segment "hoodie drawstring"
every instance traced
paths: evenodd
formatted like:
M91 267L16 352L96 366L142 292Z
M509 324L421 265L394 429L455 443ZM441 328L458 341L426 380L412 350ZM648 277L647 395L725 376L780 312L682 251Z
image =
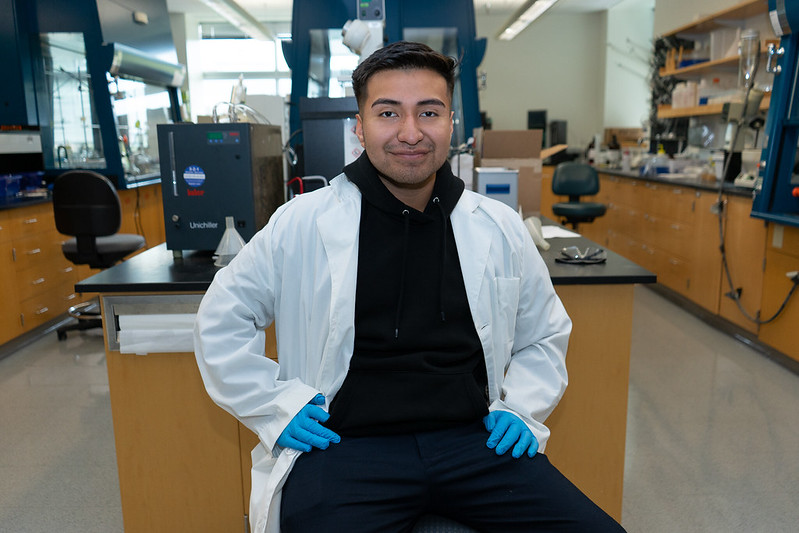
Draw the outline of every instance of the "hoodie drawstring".
M441 264L440 275L439 298L439 302L441 321L446 323L446 317L444 307L444 281L447 257L447 248L448 218L438 196L433 198L433 204L437 206L440 212L442 219L442 245Z
M402 213L404 225L403 242L402 262L399 292L395 321L395 339L398 338L399 325L402 309L405 278L406 272L407 254L409 234L410 218L410 213L408 209L404 209Z
M437 206L442 218L441 257L441 262L439 286L439 305L441 321L446 323L446 314L444 308L444 287L447 256L447 244L448 218L438 196L432 199L433 204ZM402 259L401 274L399 288L399 295L395 319L395 339L398 339L400 318L402 313L408 249L410 218L410 213L408 209L403 209L402 214L404 227L402 249Z

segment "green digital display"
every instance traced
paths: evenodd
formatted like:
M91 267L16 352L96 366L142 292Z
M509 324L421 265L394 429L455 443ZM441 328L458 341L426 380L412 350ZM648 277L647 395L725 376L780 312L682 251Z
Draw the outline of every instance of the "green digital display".
M207 132L207 140L219 141L223 140L223 133L221 132Z

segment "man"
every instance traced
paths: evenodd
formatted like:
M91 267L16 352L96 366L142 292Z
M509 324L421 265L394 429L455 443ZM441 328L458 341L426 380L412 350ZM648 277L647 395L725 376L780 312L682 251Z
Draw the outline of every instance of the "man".
M209 395L261 437L253 455L253 487L250 506L253 531L357 531L408 532L423 513L444 515L482 531L609 531L621 528L560 475L542 453L549 433L543 423L563 394L567 379L564 359L571 323L551 284L547 270L519 216L505 205L466 190L446 162L453 125L451 108L455 62L421 44L402 42L385 46L364 61L352 75L358 110L356 131L365 152L325 189L302 195L283 206L227 267L218 273L198 312L196 335L197 360ZM275 321L278 363L264 357L264 329Z

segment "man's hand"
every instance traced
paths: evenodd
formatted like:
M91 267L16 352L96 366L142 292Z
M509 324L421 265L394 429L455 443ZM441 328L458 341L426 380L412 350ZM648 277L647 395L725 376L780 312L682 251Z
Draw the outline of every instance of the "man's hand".
M484 417L483 421L487 430L491 433L486 443L488 448L495 449L497 455L503 455L513 446L512 457L519 458L526 452L531 459L537 452L539 443L533 433L519 417L507 411L493 411Z
M331 430L320 424L328 420L330 415L319 406L325 404L325 399L322 394L318 394L305 406L295 416L286 427L277 440L277 444L285 448L291 448L308 453L314 447L324 450L328 448L329 444L341 442L340 436Z

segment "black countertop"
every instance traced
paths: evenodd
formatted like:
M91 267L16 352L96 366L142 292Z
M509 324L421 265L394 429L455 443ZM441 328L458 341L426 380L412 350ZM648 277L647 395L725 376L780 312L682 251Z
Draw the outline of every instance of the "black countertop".
M655 175L642 175L637 171L625 171L618 169L595 167L597 172L616 176L672 185L679 186L689 187L700 190L718 192L719 188L719 182L707 181L698 178L668 178ZM738 196L749 197L753 197L753 189L744 187L738 187L729 182L722 182L721 185L723 193Z
M24 207L45 203L48 203L52 201L51 195L49 194L45 194L22 196L0 197L0 210L7 210Z
M205 292L219 267L214 266L211 252L184 252L183 257L176 260L163 243L80 282L76 286L77 292L120 293ZM654 283L657 279L654 274L617 254L608 250L606 263L587 265L562 264L555 261L562 248L573 245L581 249L597 245L584 237L549 239L550 249L542 252L554 285Z

